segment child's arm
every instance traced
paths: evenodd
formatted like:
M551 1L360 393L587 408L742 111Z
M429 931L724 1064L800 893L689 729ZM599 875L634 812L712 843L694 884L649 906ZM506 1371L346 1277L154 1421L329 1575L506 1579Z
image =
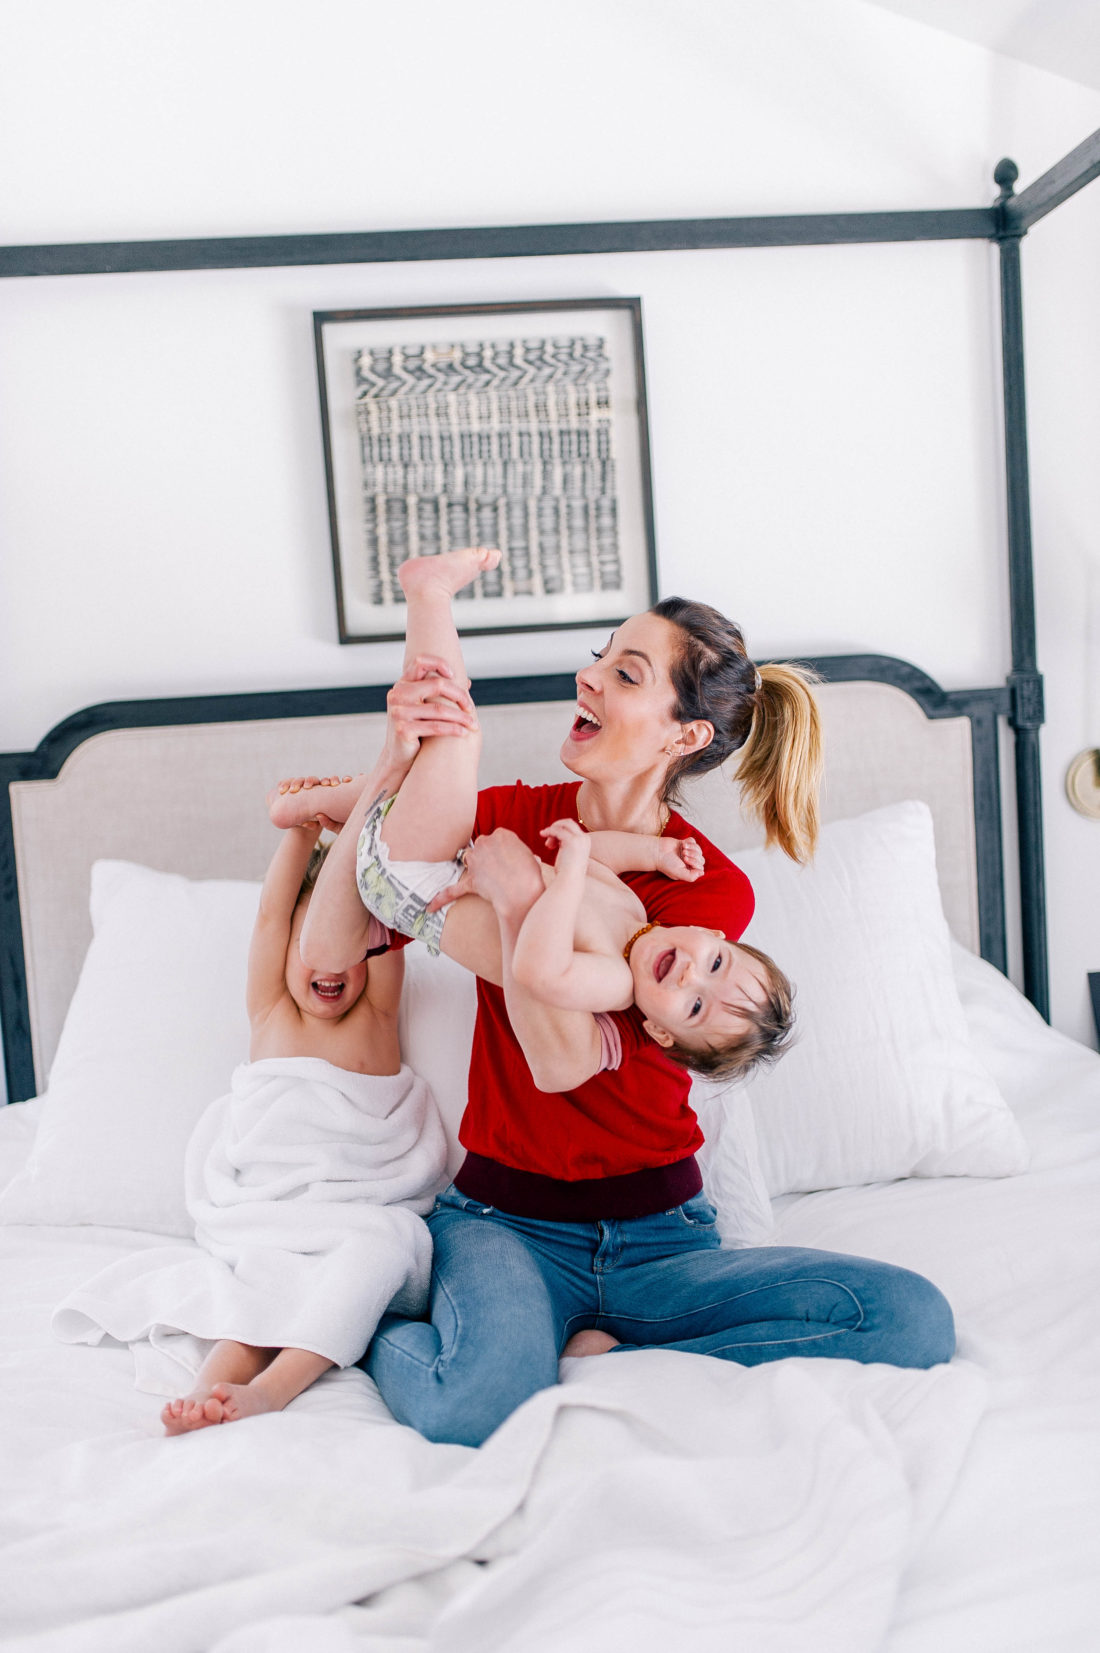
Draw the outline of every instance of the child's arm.
M294 912L305 871L321 830L320 825L314 824L290 828L282 836L270 863L261 890L259 908L250 943L246 995L247 1013L253 1025L268 1015L285 993L285 963Z
M300 949L303 962L312 970L342 973L362 961L368 950L370 916L360 897L356 875L357 846L365 818L378 799L393 794L403 778L404 769L392 769L386 762L384 753L377 766L367 775L357 798L329 852L317 880L301 930Z
M586 873L590 850L588 835L573 821L561 819L541 834L559 844L554 879L527 913L516 938L511 969L518 984L553 1007L594 1013L627 1008L633 1001L633 981L628 964L614 955L576 952L574 945L575 928L586 888Z
M512 967L515 942L528 913L544 892L544 881L539 861L511 830L500 828L475 840L466 854L462 889L442 894L482 896L490 904L498 926L497 979L503 987L509 1020L529 1066L535 1085L547 1094L573 1090L601 1070L604 1043L594 1014L552 1007L517 983ZM482 975L482 966L471 960L461 960Z
M591 858L617 874L634 871L657 871L672 879L694 883L704 872L704 858L698 842L692 838L681 839L614 831L593 831L588 834Z

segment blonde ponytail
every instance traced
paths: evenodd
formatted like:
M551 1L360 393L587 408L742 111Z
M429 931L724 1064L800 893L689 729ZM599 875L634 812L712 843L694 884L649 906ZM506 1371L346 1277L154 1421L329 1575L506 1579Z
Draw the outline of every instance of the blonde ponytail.
M764 825L768 845L777 844L793 859L802 863L812 859L818 831L818 791L822 770L822 737L820 716L811 686L819 680L810 669L787 663L755 667L746 650L740 627L708 605L678 597L665 598L650 611L676 626L680 637L671 668L675 718L680 722L709 721L714 733L709 743L676 759L667 770L661 798L669 805L678 802L682 785L724 764L736 751L742 754L737 774L745 805Z
M803 864L812 859L819 829L819 791L823 766L823 740L820 715L811 685L821 680L806 668L782 663L760 665L752 722L736 773L746 808L764 824L767 845L777 845L793 860Z

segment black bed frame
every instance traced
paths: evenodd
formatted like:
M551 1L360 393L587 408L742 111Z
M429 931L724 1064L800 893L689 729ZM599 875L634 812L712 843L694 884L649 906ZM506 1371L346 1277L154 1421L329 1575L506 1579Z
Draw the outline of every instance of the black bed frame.
M969 715L972 723L979 862L979 896L982 956L1005 969L1005 931L996 720L1004 714L1014 732L1024 990L1044 1017L1050 1016L1039 745L1044 683L1037 666L1025 393L1020 242L1034 224L1100 174L1100 130L1017 195L1018 168L1011 159L1000 160L993 175L1000 192L991 206L964 209L442 229L432 230L0 247L0 276L15 277L272 267L939 240L978 239L996 243L1000 254L1004 417L1012 665L1004 688L946 693L915 667L880 656L838 657L817 662L828 680L877 678L907 689L930 716ZM16 779L53 777L74 745L103 728L380 709L385 691L365 688L113 703L89 709L61 723L33 753L0 755L0 787ZM9 1097L17 1099L34 1093L10 810L0 818L0 1021L3 1025ZM481 702L572 697L572 677L487 680L475 686Z

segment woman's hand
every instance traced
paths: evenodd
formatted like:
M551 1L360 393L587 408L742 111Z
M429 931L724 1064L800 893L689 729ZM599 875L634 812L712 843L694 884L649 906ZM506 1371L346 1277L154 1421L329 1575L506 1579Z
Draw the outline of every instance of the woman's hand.
M506 828L499 828L491 833L477 838L464 852L464 870L461 878L429 902L428 911L434 911L465 894L478 894L491 903L498 915L517 915L521 919L545 888L539 860L515 833Z
M466 684L456 681L447 662L438 657L425 655L416 657L389 691L387 698L387 730L384 758L403 775L416 757L421 739L438 735L464 735L479 729L476 712Z
M678 839L660 838L658 842L658 852L655 870L674 880L692 882L701 877L705 869L704 857L700 846L694 838Z

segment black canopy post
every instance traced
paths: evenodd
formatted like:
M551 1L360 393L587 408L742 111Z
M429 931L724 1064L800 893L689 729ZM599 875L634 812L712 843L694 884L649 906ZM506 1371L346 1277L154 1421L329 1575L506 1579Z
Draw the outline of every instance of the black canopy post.
M1003 384L1012 670L1007 680L1011 698L1009 721L1014 731L1025 993L1045 1019L1049 1020L1049 988L1039 734L1044 718L1043 681L1037 667L1024 366L1020 242L1027 226L1008 208L1019 169L1007 157L999 162L993 176L1000 187L998 243L1000 257Z

